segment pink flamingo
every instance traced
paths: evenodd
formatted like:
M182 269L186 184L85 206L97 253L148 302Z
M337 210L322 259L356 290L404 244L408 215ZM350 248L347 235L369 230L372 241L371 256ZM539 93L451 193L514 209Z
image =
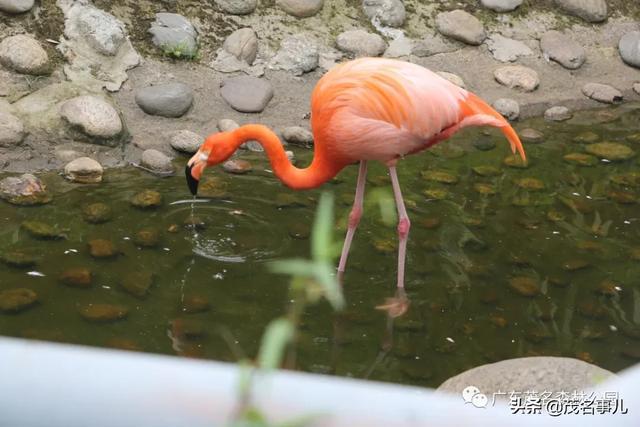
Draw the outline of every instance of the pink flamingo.
M288 187L298 190L316 188L332 178L346 166L359 162L359 168L354 203L348 219L348 227L338 267L339 276L344 273L350 246L361 217L368 161L375 160L383 163L388 167L399 218L397 229L399 241L397 276L397 288L403 291L406 249L410 225L397 176L396 163L405 156L420 152L448 138L463 127L486 125L500 128L510 143L513 152L518 151L522 159L526 160L522 145L515 131L501 115L478 97L419 65L401 61L381 58L363 58L337 65L321 78L313 91L311 103L311 125L314 137L314 157L308 168L298 169L288 159L279 138L267 127L254 124L246 125L232 131L213 134L207 137L200 149L189 161L186 168L187 182L192 193L196 195L198 183L204 168L224 162L247 140L257 140L264 148L276 176Z

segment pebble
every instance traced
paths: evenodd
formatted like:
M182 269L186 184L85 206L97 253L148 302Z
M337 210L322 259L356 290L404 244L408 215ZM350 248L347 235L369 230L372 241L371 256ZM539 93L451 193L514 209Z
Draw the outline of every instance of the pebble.
M79 310L81 316L87 321L99 323L106 323L111 322L125 318L128 314L129 310L125 307L120 305L106 304L88 304L82 307Z
M189 20L181 15L173 13L157 13L154 21L148 31L152 36L152 42L161 49L166 54L178 58L192 58L196 56L198 48L197 39L197 32Z
M0 180L0 199L3 199L10 203L17 205L36 205L49 203L52 199L51 195L47 192L46 185L38 178L31 174L24 174L18 177L8 177Z
M151 172L164 175L167 174L171 174L175 172L175 169L172 163L171 158L162 152L155 149L147 149L142 153L141 158L140 164Z
M65 102L61 105L59 110L60 114L71 126L79 128L85 135L101 140L108 140L117 137L123 130L122 122L117 111L110 103L99 97L88 95L83 95L71 99Z
M82 183L98 183L102 181L103 173L103 167L95 160L88 157L82 157L75 159L64 166L64 174L65 178L73 182Z
M601 159L605 159L611 161L621 161L629 159L635 156L635 151L623 144L611 142L602 142L590 144L585 147L585 151L590 154L597 156Z
M506 118L509 120L515 120L519 117L520 111L518 102L512 99L506 98L500 98L492 104L493 108Z
M87 222L93 224L99 224L104 223L110 220L112 216L112 212L110 207L104 203L98 202L84 206L82 210L83 219Z
M338 35L336 39L336 45L338 49L354 57L376 57L382 55L385 50L387 45L383 38L378 34L370 33L364 30L349 30Z
M178 130L180 131L173 132L170 136L170 146L177 151L184 153L191 154L196 153L204 141L204 138L198 134L189 130Z
M462 10L458 9L453 11L439 13L436 17L436 27L439 32L444 35L467 44L474 45L479 45L486 39L486 34L482 23L472 15Z
M362 3L363 11L368 18L373 21L377 21L384 26L393 27L401 27L404 23L406 16L405 6L401 0L363 0Z
M0 11L2 11L11 14L19 14L31 10L34 4L34 0L0 0Z
M590 167L598 164L598 159L594 156L587 154L575 152L576 153L569 153L563 156L563 158L566 162L576 164L580 166Z
M601 22L607 19L607 5L606 0L557 0L554 2L568 13L583 19L588 22Z
M262 112L274 95L274 91L272 86L267 80L249 76L240 76L226 79L222 82L220 92L223 99L234 109L240 112L251 113L257 113Z
M21 228L28 232L32 237L40 239L49 240L53 240L64 239L65 235L58 230L57 228L45 223L39 221L35 221L25 221L21 223Z
M563 106L554 106L544 111L544 119L551 121L564 121L568 120L572 118L572 113L567 107Z
M257 55L258 43L256 32L251 28L242 28L235 31L230 35L227 38L223 44L223 49L230 53L237 59L245 62L250 65L255 61Z
M8 37L0 42L0 63L8 68L23 74L37 75L48 74L51 70L48 55L36 39L28 35L22 34Z
M533 143L539 143L543 141L544 135L539 131L535 129L531 128L525 128L519 132L520 138L526 142Z
M308 130L302 127L298 126L291 126L283 129L282 134L284 140L288 143L299 145L302 145L308 147L313 145L314 139L313 134Z
M92 273L89 269L82 267L77 267L68 269L62 272L59 278L62 283L68 286L80 288L89 288L92 283Z
M0 312L7 313L17 313L35 305L38 301L38 296L36 292L27 288L14 288L16 289L11 289L0 291Z
M194 97L193 90L187 85L183 83L168 83L150 86L137 90L135 94L135 100L139 107L146 113L152 115L156 115L171 118L175 118L183 116L193 104Z
M555 61L565 68L570 69L576 69L582 66L586 59L586 53L584 48L570 37L558 31L549 31L541 36L540 43L545 59Z
M89 46L101 54L108 56L116 56L120 47L126 41L126 32L123 23L112 15L104 11L94 7L83 7L77 9L77 13L73 22L78 31L82 35ZM67 23L64 25L68 26L71 24Z
M485 41L486 44L493 57L497 60L503 62L511 62L515 61L522 56L529 56L533 55L533 51L523 42L505 37L499 34L491 34Z
M93 239L88 242L88 246L90 255L95 258L112 258L116 256L120 253L113 243L109 240L105 239Z
M257 4L257 0L214 0L217 5L225 12L234 15L244 15L252 13L256 8Z
M0 147L12 147L22 142L26 135L23 124L19 118L7 112L0 111Z
M582 93L586 96L599 102L612 104L621 102L623 100L623 96L621 92L615 88L611 86L606 84L594 83L586 83L582 88Z
M128 293L138 298L145 298L147 295L153 283L154 277L152 273L145 271L136 271L124 275L121 284L122 288Z
M252 170L252 166L250 162L245 160L239 159L234 159L224 162L222 165L223 170L229 173L236 174L244 174L249 172Z
M459 87L464 88L462 89L466 88L466 87L465 83L461 77L456 74L448 72L441 71L437 71L436 74Z
M324 0L276 0L276 5L285 12L290 15L300 18L310 17L318 13L322 8L324 4Z
M530 92L536 89L540 83L538 75L536 71L527 67L519 65L515 65L513 66L504 66L494 71L494 78L501 84L513 89L518 89L526 92Z
M160 193L154 190L143 190L143 191L133 196L130 202L134 207L145 209L150 208L155 208L159 207L162 203L162 197Z
M136 232L133 240L136 245L140 247L149 248L157 247L160 241L160 237L159 233L156 229L152 228L145 228Z
M485 7L490 9L496 12L509 12L514 10L520 6L523 2L523 0L481 0L481 4Z
M319 64L319 49L318 42L311 36L307 34L296 34L283 39L279 49L272 61L272 67L290 72L297 76L315 70Z

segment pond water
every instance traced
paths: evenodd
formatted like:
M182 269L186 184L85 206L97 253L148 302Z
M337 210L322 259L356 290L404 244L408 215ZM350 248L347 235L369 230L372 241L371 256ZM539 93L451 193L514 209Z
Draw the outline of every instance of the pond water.
M629 104L619 108L582 113L560 125L539 119L517 124L518 131L532 127L544 135L536 142L525 142L530 167L515 168L504 138L495 130L470 129L428 152L404 160L398 169L411 221L405 284L411 304L407 314L390 322L376 307L395 294L396 260L395 224L384 220L376 200L387 200L392 196L386 170L378 164L370 167L364 216L354 240L344 282L347 310L337 317L326 303L309 308L305 313L297 351L297 368L307 371L436 387L450 376L487 362L528 355L558 355L580 358L616 372L638 361L640 350L640 169L637 157L614 162L584 155L587 151L612 159L626 154L619 146L591 145L609 141L640 151L640 106ZM278 184L262 154L245 152L241 155L253 163L252 173L232 176L217 168L208 169L200 191L209 196L192 205L183 175L160 179L137 169L108 170L101 185L76 185L55 174L42 175L53 195L53 202L39 207L19 207L0 202L1 231L0 298L27 301L37 294L37 302L14 312L0 312L0 334L4 335L229 361L256 354L265 325L286 310L288 278L269 273L265 261L309 255L309 232L319 191L296 193ZM336 195L336 239L342 240L358 171L354 165L323 187ZM131 198L145 189L159 192L163 200L157 208L132 207ZM63 238L43 240L32 233L45 232L37 221L53 227ZM87 206L101 201L110 207L110 218L98 224L99 205L89 212ZM17 252L36 257L20 268L6 263ZM300 165L308 164L311 151L295 150ZM5 291L17 288L30 289L17 296ZM175 162L181 169L187 158Z

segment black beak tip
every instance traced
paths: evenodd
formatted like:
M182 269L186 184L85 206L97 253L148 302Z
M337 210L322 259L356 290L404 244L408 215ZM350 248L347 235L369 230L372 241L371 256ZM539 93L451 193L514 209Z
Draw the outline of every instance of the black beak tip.
M199 181L193 177L191 171L192 167L188 164L185 169L185 173L188 187L191 193L191 194L195 196L197 192Z

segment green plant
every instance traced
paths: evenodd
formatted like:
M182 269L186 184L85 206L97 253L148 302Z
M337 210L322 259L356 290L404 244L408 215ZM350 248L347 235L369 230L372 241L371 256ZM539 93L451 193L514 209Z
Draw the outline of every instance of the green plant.
M166 44L161 47L163 55L174 59L197 60L200 58L200 52L197 47L193 50L186 42L182 42L177 44Z

